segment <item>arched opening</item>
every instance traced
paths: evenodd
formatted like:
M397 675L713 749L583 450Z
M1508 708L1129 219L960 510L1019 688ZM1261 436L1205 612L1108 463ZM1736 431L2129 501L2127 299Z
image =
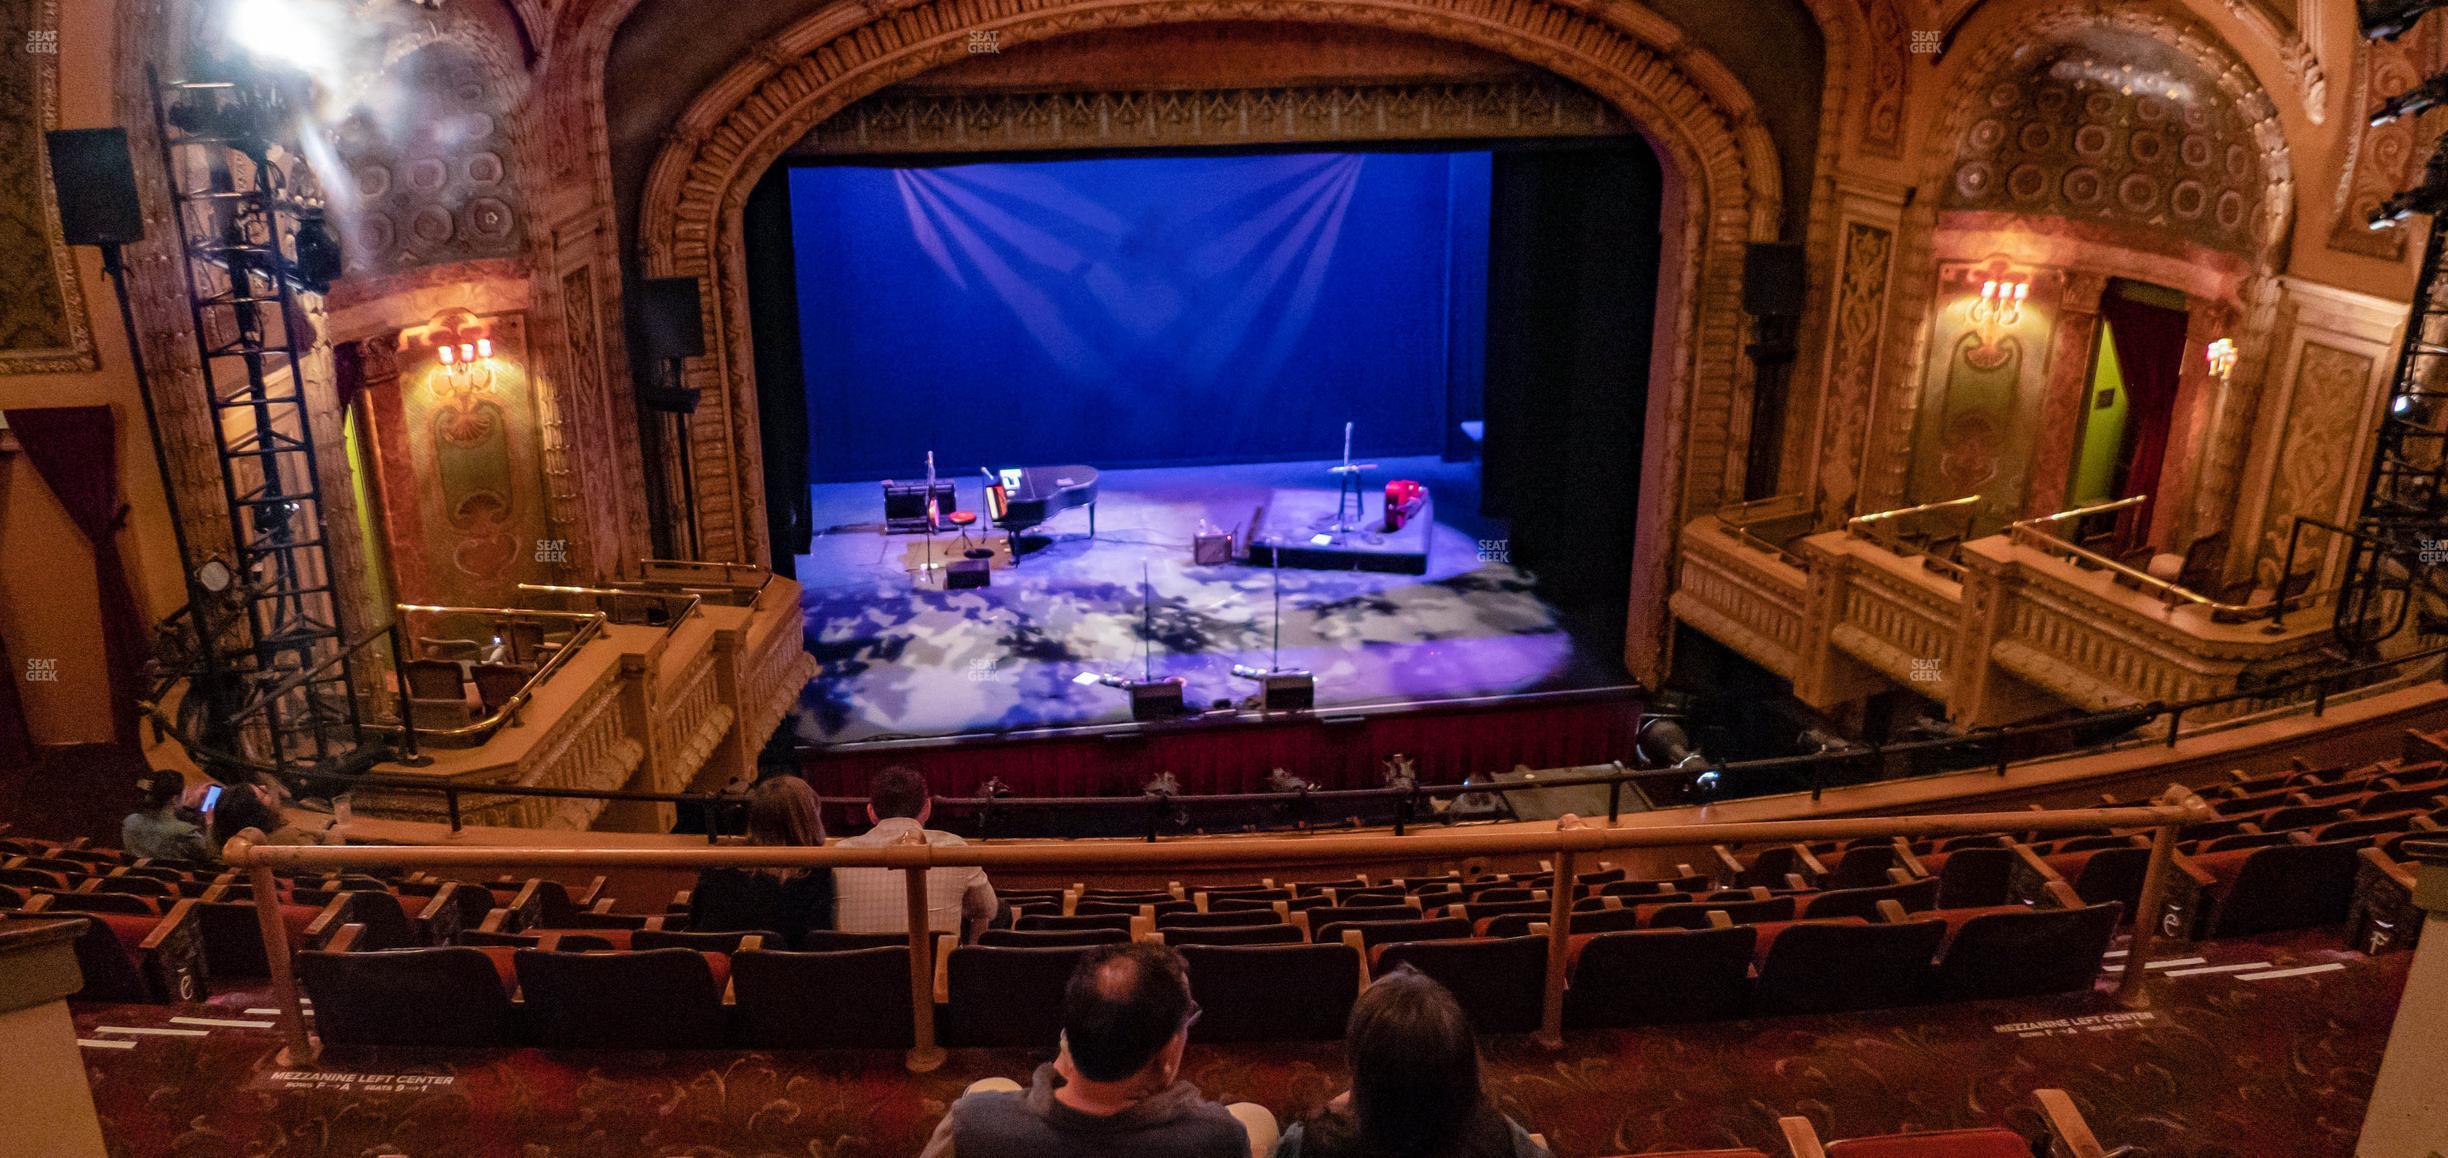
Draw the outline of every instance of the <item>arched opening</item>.
M1522 471L1524 495L1506 497L1545 518L1554 560L1606 559L1582 580L1607 625L1605 666L1621 678L1624 664L1654 672L1662 653L1663 594L1674 526L1689 509L1713 509L1726 484L1732 394L1737 378L1737 294L1741 245L1775 233L1775 156L1738 89L1708 88L1659 56L1653 69L1628 64L1652 51L1616 26L1540 27L1534 39L1556 51L1531 51L1518 31L1497 32L1520 14L1409 13L1399 22L1376 8L1325 5L1299 15L1329 33L1356 30L1450 49L1460 45L1509 71L1501 80L1576 91L1580 103L1597 105L1656 173L1657 224L1635 227L1654 239L1655 254L1638 263L1645 272L1670 271L1654 289L1655 314L1606 332L1608 340L1631 338L1632 395L1617 387L1607 399L1613 418L1589 410L1559 431L1603 453L1581 470ZM791 497L763 457L785 454L794 427L821 436L823 419L790 415L768 379L805 383L808 346L785 356L768 336L787 318L808 313L804 300L780 309L752 286L787 273L760 222L787 215L788 196L767 175L775 161L841 144L857 126L903 133L984 132L929 159L938 177L948 161L1014 164L1010 133L1029 116L919 118L887 125L877 106L925 89L936 70L968 58L971 41L928 32L896 45L887 37L843 39L844 29L810 23L777 38L778 51L741 67L683 119L689 126L658 160L644 200L645 273L707 278L709 357L690 366L690 384L708 392L691 430L708 553L739 552L744 541L779 556L786 527L719 525L756 505L739 497L753 494L780 521ZM1244 138L1219 149L1214 141L1153 142L1178 154L1284 156L1324 147L1351 157L1417 158L1426 139L1442 151L1511 152L1484 142L1513 138L1482 130ZM1091 27L980 13L978 21L925 24L1032 42L1141 29L1194 31L1209 21L1242 21L1234 27L1282 27L1254 14L1151 4L1104 11ZM1455 450L1462 410L1449 395L1424 450L1436 460ZM1007 451L999 462L946 464L983 485L1031 460ZM1514 546L1509 535L1462 535L1459 550L1500 558ZM1622 374L1623 351L1595 341L1577 355ZM1228 531L1238 524L1244 559L1256 504L1234 519L1217 507L1209 521ZM973 399L923 412L964 417L989 414L992 407ZM1192 86L1176 107L1213 106L1215 85ZM1338 456L1341 419L1326 420L1321 459ZM954 502L992 520L985 496L957 493ZM883 498L870 477L867 521L883 521ZM1087 658L1053 647L1053 658L1076 672L1089 669ZM1533 434L1518 443L1522 462L1535 460L1545 435ZM801 526L818 532L844 523L811 511ZM1423 115L1400 94L1390 109L1403 116ZM1126 595L1139 587L1136 574L1108 584ZM962 437L992 423L953 419ZM1552 286L1553 273L1526 266L1524 276ZM920 453L896 482L924 474ZM1490 429L1490 466L1506 453ZM1179 519L1185 549L1198 516ZM1450 598L1456 588L1447 576L1433 593ZM1015 85L994 95L1008 110ZM1239 690L1229 682L1196 700ZM1138 599L1119 599L1117 610L1134 611ZM924 571L930 549L921 545L917 569ZM899 90L880 83L913 77ZM806 278L786 276L804 294ZM1590 550L1613 535L1609 551ZM1348 113L1355 97L1338 93ZM1628 299L1653 296L1641 286Z

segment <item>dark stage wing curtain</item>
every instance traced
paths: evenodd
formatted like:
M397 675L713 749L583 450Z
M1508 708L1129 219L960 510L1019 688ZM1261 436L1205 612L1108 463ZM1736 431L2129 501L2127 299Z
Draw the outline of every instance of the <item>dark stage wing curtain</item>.
M129 511L119 493L114 415L107 406L7 410L6 417L32 465L92 547L100 603L103 655L109 678L114 740L131 745L137 739L136 706L142 690L142 668L148 651L147 630L128 583L116 536Z
M2126 464L2121 495L2146 494L2150 499L2136 506L2122 519L2120 538L2129 546L2141 543L2148 535L2174 411L2188 318L2185 312L2137 301L2112 292L2102 301L2101 314L2109 327L2127 393L2129 423L2124 442Z
M1483 325L1475 271L1485 263L1487 153L1403 153L1139 157L906 168L808 167L789 174L814 478L823 482L914 476L931 448L945 472L973 475L979 467L1077 462L1102 467L1334 458L1346 419L1358 422L1357 452L1375 456L1443 452L1457 334L1474 343Z
M1634 552L1659 251L1660 167L1644 144L1603 148L1499 153L1494 168L1486 353L1483 505L1510 524L1512 562L1537 573L1544 598L1587 611L1611 625L1622 620Z

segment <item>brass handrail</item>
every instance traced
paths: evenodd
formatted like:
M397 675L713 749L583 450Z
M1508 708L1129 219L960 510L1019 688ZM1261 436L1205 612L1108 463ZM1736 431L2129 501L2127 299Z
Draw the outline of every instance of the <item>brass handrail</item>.
M1780 544L1771 541L1755 533L1745 519L1761 510L1781 505L1792 506L1791 510L1780 511L1771 517L1787 517L1808 515L1810 511L1807 496L1797 493L1789 493L1722 506L1712 514L1721 529L1745 545L1776 556L1787 565L1804 570L1808 570L1808 559Z
M549 655L511 697L493 712L468 724L445 728L417 728L419 739L460 739L477 736L487 737L513 720L517 712L532 700L536 688L600 631L607 618L603 612L563 612L538 609L461 607L415 604L395 604L395 615L410 612L563 619L577 622L570 639ZM402 720L402 728L408 727L409 721Z
M653 571L657 568L675 568L687 570L713 569L726 576L742 572L753 577L753 582L729 583L723 584L760 590L772 580L773 574L770 569L759 565L732 562L642 558L640 562L643 580L654 581ZM698 581L693 577L676 580L684 583Z
M1975 505L1983 501L1983 496L1977 494L1855 516L1847 520L1846 526L1849 532L1876 523L1882 523L1908 516L1933 511Z
M2172 610L2178 602L2202 608L2215 620L2231 621L2276 615L2281 607L2296 602L2311 604L2319 593L2306 591L2290 599L2275 598L2268 604L2238 604L2224 602L2155 576L2083 547L2042 529L2042 525L2089 517L2134 506L2147 501L2149 496L2131 496L2121 499L2018 521L2009 526L2010 540L2044 551L2061 553L2124 577L2158 596L2164 607Z
M303 1064L315 1051L293 973L288 931L281 914L275 869L423 868L544 868L869 867L903 872L912 995L912 1045L904 1064L921 1073L940 1066L945 1056L936 1043L932 986L935 946L928 914L927 872L938 867L1107 871L1442 861L1494 855L1544 855L1551 878L1549 920L1533 933L1549 938L1538 1041L1560 1047L1576 874L1581 858L1612 850L1689 845L2003 833L2152 831L2152 842L2127 955L2119 968L2119 994L2133 996L2153 947L2180 826L2216 818L2206 803L2186 789L2174 788L2158 804L2130 807L1728 823L1274 839L1210 838L1159 845L1056 842L1016 846L903 844L870 847L737 845L660 849L569 849L406 846L272 846L235 838L223 849L226 862L249 873L289 1064Z
M669 623L662 626L667 630L675 629L700 610L704 597L695 594L623 589L611 587L572 585L519 583L516 589L526 592L581 596L598 599L613 596L656 599L668 603L673 600L684 600L673 614Z

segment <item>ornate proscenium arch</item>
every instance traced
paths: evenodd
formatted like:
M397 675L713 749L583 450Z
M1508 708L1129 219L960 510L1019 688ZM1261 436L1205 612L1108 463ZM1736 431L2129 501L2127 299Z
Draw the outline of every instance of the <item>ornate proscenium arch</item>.
M1006 45L1090 30L1242 19L1369 26L1474 44L1547 69L1614 103L1648 135L1666 163L1670 204L1681 213L1667 228L1671 270L1661 293L1661 346L1675 353L1653 362L1653 421L1644 517L1670 528L1684 511L1711 508L1721 499L1739 369L1739 273L1744 243L1774 236L1778 211L1777 155L1749 97L1729 72L1666 20L1631 3L1608 5L1603 20L1541 0L941 0L900 8L878 1L831 7L794 26L698 96L656 162L644 195L640 242L648 275L708 278L708 356L689 367L690 382L719 404L702 410L695 428L702 530L707 556L761 560L766 549L761 522L746 516L762 499L741 231L745 199L767 168L814 125L870 92L966 57L970 33L992 30ZM1636 585L1663 593L1666 557L1658 548L1636 565L1656 578Z

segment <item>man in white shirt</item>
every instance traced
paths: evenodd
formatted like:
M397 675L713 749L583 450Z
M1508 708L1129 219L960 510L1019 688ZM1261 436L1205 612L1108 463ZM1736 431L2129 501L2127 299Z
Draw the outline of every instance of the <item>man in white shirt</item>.
M836 841L840 847L875 847L920 842L939 847L956 847L967 843L959 836L923 827L931 811L931 795L922 773L895 765L879 771L871 781L868 815L873 827L865 834ZM836 870L836 928L846 932L907 932L907 902L903 872L877 868L841 868ZM965 941L995 917L999 903L982 867L936 868L927 872L929 927L935 931L962 933Z

